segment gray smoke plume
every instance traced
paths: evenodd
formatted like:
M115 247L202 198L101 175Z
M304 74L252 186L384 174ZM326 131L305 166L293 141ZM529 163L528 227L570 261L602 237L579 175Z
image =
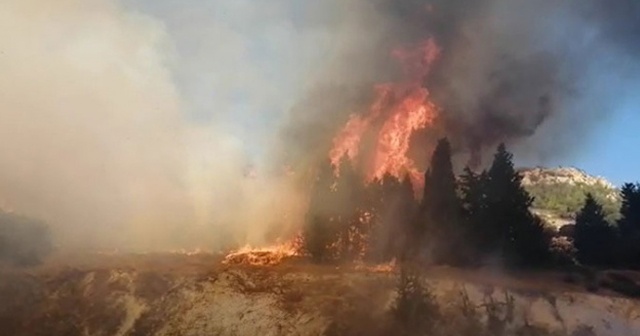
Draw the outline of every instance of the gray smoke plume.
M183 1L161 0L7 0L0 12L0 209L34 217L50 222L59 244L105 248L118 247L144 250L189 247L217 248L232 243L263 243L272 231L301 222L306 194L297 188L296 179L326 157L333 137L352 113L360 113L371 101L375 83L403 80L402 68L391 56L391 51L433 37L443 50L441 56L424 83L443 112L436 128L415 136L412 152L418 162L426 162L423 145L447 134L465 161L470 151L479 155L499 141L508 141L521 159L540 160L574 152L596 128L596 119L608 117L622 97L632 95L638 55L638 5L635 1L575 0L334 0L312 1L286 0ZM291 177L281 172L288 163L300 174ZM246 171L251 163L258 171L255 180Z
M637 74L639 44L637 38L640 28L640 5L630 0L613 2L601 0L580 1L474 0L392 0L360 1L349 1L348 11L341 15L338 49L325 69L325 75L292 112L292 118L285 132L287 143L301 144L300 152L307 153L325 150L331 143L330 139L350 113L362 113L364 105L361 99L371 92L372 83L401 78L398 65L390 56L391 50L433 37L441 48L441 55L424 83L432 98L442 110L438 127L416 135L413 146L420 148L438 136L447 135L460 154L474 166L491 159L486 153L493 150L499 142L506 142L523 161L542 164L547 160L579 152L585 139L592 136L616 110L616 105L631 83L632 74ZM427 160L416 148L418 162Z

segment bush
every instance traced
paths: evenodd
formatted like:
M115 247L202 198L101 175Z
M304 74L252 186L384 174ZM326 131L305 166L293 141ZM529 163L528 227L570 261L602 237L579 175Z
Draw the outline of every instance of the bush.
M48 226L43 222L25 217L9 213L0 212L0 261L8 262L17 266L32 266L40 263L51 251L52 247L50 233Z
M411 266L403 265L401 270L398 288L398 295L392 311L394 319L395 319L401 332L397 333L403 335L430 335L435 330L436 324L440 318L440 313L438 305L434 296L417 268Z

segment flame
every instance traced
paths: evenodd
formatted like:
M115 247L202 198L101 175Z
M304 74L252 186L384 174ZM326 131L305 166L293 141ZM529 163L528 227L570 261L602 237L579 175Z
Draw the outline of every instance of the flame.
M395 272L398 268L397 264L396 259L392 259L390 262L379 264L370 265L362 263L356 264L355 269L359 271L365 271L375 273L391 273Z
M295 239L290 241L266 247L254 247L247 245L226 255L222 263L227 265L234 264L243 264L257 266L271 266L281 264L285 259L300 255L299 254L300 249L298 241Z
M375 145L373 162L365 169L366 182L382 179L385 174L389 174L401 180L408 173L417 189L423 184L422 175L413 161L407 156L410 146L411 137L415 132L433 125L438 114L438 110L435 104L430 100L429 91L421 85L428 73L432 64L438 57L440 51L434 40L430 39L416 48L410 49L398 49L391 54L401 62L407 81L402 83L388 83L377 85L374 89L374 100L365 113L351 115L347 123L333 140L333 146L329 154L330 159L334 167L338 167L341 160L346 157L354 162L358 156L360 147L363 136L375 125L382 125L379 129Z

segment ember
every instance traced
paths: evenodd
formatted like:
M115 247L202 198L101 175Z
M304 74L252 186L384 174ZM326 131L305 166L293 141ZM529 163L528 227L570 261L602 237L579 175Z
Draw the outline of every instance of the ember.
M286 259L296 256L300 253L294 240L293 242L261 248L255 248L248 245L227 255L223 261L223 264L242 264L258 266L270 266L279 264Z

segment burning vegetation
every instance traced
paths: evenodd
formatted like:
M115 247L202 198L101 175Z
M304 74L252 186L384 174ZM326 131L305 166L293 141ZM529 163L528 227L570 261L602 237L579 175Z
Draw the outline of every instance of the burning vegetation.
M439 54L439 50L434 41L430 39L413 49L399 49L393 52L393 56L401 63L404 69L405 82L379 84L375 86L373 102L363 114L352 115L346 125L333 140L334 146L329 155L332 165L337 168L344 157L364 167L364 177L367 182L380 181L388 174L400 180L407 175L413 179L414 184L422 185L422 177L415 164L408 156L412 135L433 125L437 115L437 108L431 101L428 90L421 84L429 72L431 66ZM360 146L372 146L370 152L358 157ZM363 144L363 139L370 139L371 144Z
M300 247L296 240L261 248L257 248L247 245L226 255L222 263L228 265L240 264L258 266L272 266L277 265L286 259L301 255L300 254Z

